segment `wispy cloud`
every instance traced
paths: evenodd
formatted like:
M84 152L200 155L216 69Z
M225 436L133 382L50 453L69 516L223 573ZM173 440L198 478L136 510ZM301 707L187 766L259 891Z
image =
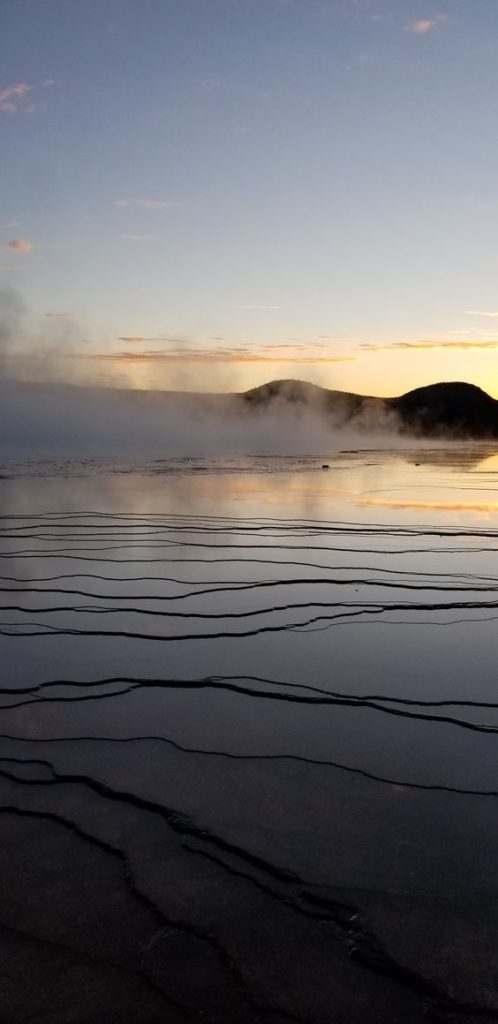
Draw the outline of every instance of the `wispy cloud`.
M138 363L194 363L203 364L214 363L237 364L255 363L304 365L309 364L328 364L354 361L354 357L334 356L315 356L311 354L297 354L273 351L273 345L254 350L246 347L206 349L182 346L178 348L165 350L123 351L106 352L93 354L81 354L80 358L91 359L102 362L129 364Z
M1 246L2 249L6 249L21 254L26 254L30 252L35 248L34 244L24 239L11 239Z
M439 350L443 350L492 349L498 349L498 337L492 340L464 339L459 340L443 341L424 339L412 341L406 341L394 342L386 344L368 343L363 343L359 346L362 351L370 352L393 351L405 351L416 350L420 351Z
M128 361L156 359L163 361L169 358L190 360L259 362L266 361L278 363L290 363L303 364L319 362L353 362L357 357L332 352L330 345L311 342L304 342L294 339L288 339L283 342L256 345L244 344L237 346L228 344L208 347L193 344L189 339L170 336L151 336L133 335L131 336L118 336L116 340L135 346L164 343L174 347L166 349L147 349L142 352L130 352L110 353L113 359L119 356ZM217 337L211 340L223 341L223 337ZM102 353L102 357L107 357L107 353Z
M163 199L146 198L132 199L126 198L116 199L114 204L116 207L125 208L135 207L150 210L159 210L177 207L179 203Z
M123 342L130 344L157 343L157 342L164 343L170 343L180 345L184 343L183 339L168 337L156 337L134 336L118 336L117 340Z
M52 311L48 311L43 314L46 318L61 319L71 319L71 314L66 312Z
M229 307L232 310L250 311L252 310L256 311L261 310L276 310L281 309L279 305L252 304L251 304L234 304Z
M222 84L222 80L216 77L206 77L201 80L200 84L202 89L206 91L211 92L221 88Z
M6 87L0 91L0 111L12 114L24 109L26 109L26 98L28 93L32 90L32 86L25 82L19 82Z
M358 340L355 336L351 335L341 334L322 334L318 336L320 340L327 340L333 342L354 341Z
M123 233L119 235L120 240L139 241L150 241L158 238L158 235L145 234L141 234Z
M17 271L23 269L19 264L0 264L0 272Z
M466 310L467 315L487 317L488 318L498 318L498 311L493 311L471 310Z
M445 15L440 14L429 18L414 20L405 26L405 30L413 34L420 35L425 35L432 31L439 25L443 23L447 20Z

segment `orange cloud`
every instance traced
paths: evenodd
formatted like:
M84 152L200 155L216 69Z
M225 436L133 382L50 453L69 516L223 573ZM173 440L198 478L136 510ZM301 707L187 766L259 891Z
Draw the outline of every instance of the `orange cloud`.
M498 311L491 311L471 310L467 310L467 315L472 315L485 317L490 318L498 318Z
M216 362L221 363L257 363L305 365L310 364L328 364L354 361L354 357L299 355L295 355L282 353L274 354L270 345L267 349L255 350L241 348L223 349L199 349L182 347L170 350L147 350L140 352L119 352L88 354L81 354L76 357L104 362L119 363L165 363L169 362L200 363Z
M32 87L24 82L20 82L7 87L0 91L0 111L11 113L15 113L20 108L23 100Z
M0 264L0 272L18 271L22 269L23 268L16 264Z
M309 351L310 347L309 344L301 343L297 342L290 345L287 341L283 343L276 343L269 345L264 346L265 349L278 350L282 349L287 350L291 349L293 351ZM325 346L313 345L313 349L318 348L329 348L329 346Z
M191 352L208 357L211 351L219 353L221 358L224 354L258 357L273 358L275 362L291 361L299 353L299 361L306 362L317 361L316 350L325 350L330 353L330 346L318 343L294 343L284 342L250 347L246 345L225 347L219 347L211 350L205 349L193 348L186 339L163 336L136 336L118 336L117 340L134 345L156 343L167 343L183 347L177 349L178 354ZM332 356L330 361L352 361L352 357L347 357ZM213 337L213 340L224 341L223 336ZM165 355L173 354L173 350L169 350ZM152 350L151 355L155 354Z
M170 342L176 344L182 344L183 340L178 338L160 337L132 336L118 336L117 340L131 344L152 343L158 342L165 343Z
M405 30L413 34L419 35L423 35L427 34L435 28L445 20L446 20L442 14L431 18L416 20L405 26Z
M402 350L414 350L425 351L438 349L439 350L495 349L498 349L498 339L485 341L475 340L463 340L447 341L423 340L409 342L395 342L388 344L364 343L359 346L363 351L372 352Z
M23 239L12 239L7 242L2 248L11 250L15 252L24 254L32 251L34 247L33 243Z

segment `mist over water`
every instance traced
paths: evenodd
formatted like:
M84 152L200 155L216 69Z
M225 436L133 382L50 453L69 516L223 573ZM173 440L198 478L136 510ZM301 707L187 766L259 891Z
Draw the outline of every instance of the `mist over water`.
M371 446L394 441L388 430L356 429L317 409L293 405L284 400L272 402L271 409L243 409L232 396L217 396L210 399L201 395L132 391L105 388L80 388L57 385L34 386L5 379L0 382L0 452L36 451L60 454L107 454L161 452L167 455L185 455L265 452L271 454L324 453L338 446L353 446L360 441Z
M2 818L5 850L23 849L23 857L2 859L5 887L1 921L12 927L21 918L40 942L55 936L82 955L102 954L141 972L126 991L109 983L123 1020L139 999L135 1020L161 1021L154 999L174 1000L198 1014L207 1004L215 1024L253 1023L255 1003L264 1024L289 1018L330 1024L330 1005L341 1023L350 1017L351 991L358 992L358 1020L372 1024L395 1019L417 1024L425 1018L425 991L450 1021L478 1003L494 1013L498 998L493 956L498 934L496 907L496 748L498 724L494 664L498 579L494 498L498 480L493 446L401 452L342 452L325 472L313 458L199 459L194 466L182 460L12 460L13 475L0 481L0 651L2 663L2 803L14 809ZM59 992L60 964L45 965L44 984ZM98 983L90 966L89 1000ZM140 989L143 974L155 987Z
M498 435L498 403L476 386L460 382L440 383L389 399L331 390L303 380L283 379L267 381L244 392L216 392L179 390L178 385L186 382L176 365L168 376L169 391L119 387L98 385L85 383L83 366L95 368L94 359L107 358L86 353L75 324L63 314L48 314L48 326L31 319L15 289L0 289L0 453L26 452L57 455L145 455L156 452L169 457L263 453L268 454L324 454L341 448L362 447L379 448L410 447L415 436L422 445L428 437L446 441L493 438Z
M109 983L113 1013L154 1024L205 1014L215 1024L330 1023L330 1006L340 1023L425 1020L426 998L452 1022L479 1006L487 1015L498 1013L498 983L492 955L498 941L495 747L498 730L494 650L498 609L497 444L418 442L400 432L398 421L374 401L351 419L347 405L328 406L328 393L299 382L279 382L248 396L136 391L69 385L57 346L37 381L36 354L13 341L21 309L14 299L4 325L0 409L0 630L2 741L0 772L5 850L27 850L21 858L0 855L6 890L0 924L25 930L37 942L60 942L95 962L95 950L122 969L129 989ZM60 991L61 965L50 960L34 990ZM101 1006L96 968L90 967L89 999ZM26 379L11 379L13 363ZM351 993L359 993L352 1018Z
M334 410L325 407L319 388L297 382L303 393L297 401L292 394L293 382L283 382L284 387L265 404L245 404L237 393L213 394L180 390L178 371L171 373L171 391L156 391L96 386L80 386L82 343L75 324L62 318L43 322L29 314L18 291L6 286L0 288L0 452L79 455L162 453L166 456L244 454L256 452L271 454L325 453L337 447L351 447L367 438L370 446L394 443L398 429L397 419L375 408L351 418L342 406Z

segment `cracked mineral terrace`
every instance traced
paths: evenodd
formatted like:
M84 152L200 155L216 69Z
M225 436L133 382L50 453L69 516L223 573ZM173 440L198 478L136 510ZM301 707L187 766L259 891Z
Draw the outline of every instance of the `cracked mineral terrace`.
M498 896L496 624L498 612L497 456L493 447L475 444L460 448L327 453L328 474L320 472L324 456L238 460L5 459L0 466L0 869L3 881L0 920L2 1024L184 1024L369 1024L498 1020Z

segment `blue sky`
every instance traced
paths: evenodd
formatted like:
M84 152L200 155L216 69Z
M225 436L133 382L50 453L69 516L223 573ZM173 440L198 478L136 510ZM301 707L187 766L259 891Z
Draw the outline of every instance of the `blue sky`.
M242 388L279 376L300 377L335 387L379 394L395 393L437 379L467 378L498 395L498 296L497 292L498 140L495 125L498 90L498 5L492 0L126 0L11 0L1 11L0 135L2 146L0 213L0 287L17 289L26 307L23 343L57 351L69 378L144 387Z

